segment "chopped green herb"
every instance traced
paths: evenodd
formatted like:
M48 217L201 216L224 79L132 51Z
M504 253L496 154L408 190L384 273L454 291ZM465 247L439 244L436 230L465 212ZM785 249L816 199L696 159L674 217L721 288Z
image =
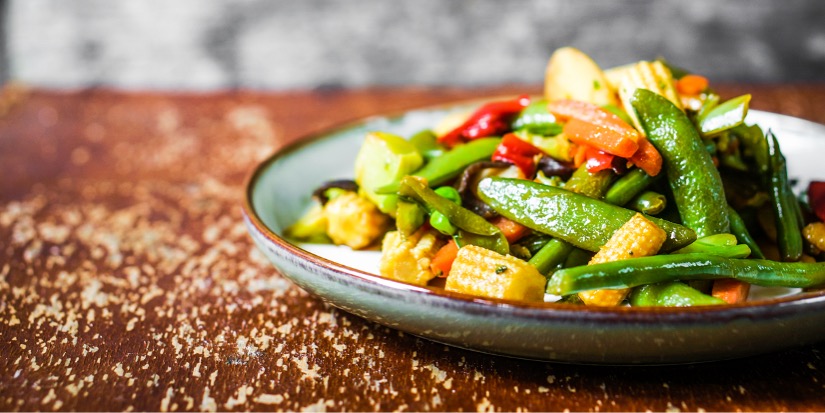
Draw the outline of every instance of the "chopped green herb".
M507 271L507 267L503 265L499 266L495 269L496 274L501 274Z

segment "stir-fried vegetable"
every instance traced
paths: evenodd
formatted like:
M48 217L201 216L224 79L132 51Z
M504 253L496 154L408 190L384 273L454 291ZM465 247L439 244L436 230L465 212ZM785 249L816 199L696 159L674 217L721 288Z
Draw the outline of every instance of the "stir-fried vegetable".
M314 195L320 202L285 233L304 242L330 242L358 249L382 246L381 277L494 299L533 301L561 297L560 302L604 306L673 306L716 305L746 301L751 285L808 288L825 284L825 182L812 182L803 201L794 194L777 136L746 123L751 94L723 101L704 76L679 70L675 73L662 61L642 61L604 71L581 51L566 47L553 54L546 69L544 98L522 96L485 103L464 115L456 114L406 139L386 132L368 134L356 160L355 181L336 181L317 189Z

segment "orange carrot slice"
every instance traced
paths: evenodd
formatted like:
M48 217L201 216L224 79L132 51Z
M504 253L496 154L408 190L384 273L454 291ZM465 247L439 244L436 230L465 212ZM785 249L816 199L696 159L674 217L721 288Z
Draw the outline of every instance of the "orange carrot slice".
M719 298L730 304L738 303L746 301L750 288L750 284L734 279L720 279L714 281L712 289L712 296Z
M530 232L529 228L516 222L502 216L499 216L491 221L492 224L499 228L504 235L508 242L515 242Z
M436 252L431 261L430 268L433 273L440 277L446 277L449 273L453 263L457 257L458 251L458 247L455 241L451 239L448 243L443 246Z
M636 152L639 147L635 141L614 130L609 127L584 121L577 118L571 118L565 125L562 132L574 143L591 146L607 153L625 158L629 158Z
M676 87L679 93L686 95L697 95L704 91L708 87L709 83L708 79L702 76L693 74L688 74L679 79L676 83Z
M628 159L638 167L646 172L649 176L655 176L659 174L661 170L663 162L662 156L654 146L643 136L638 142L639 149Z
M632 126L613 113L604 109L597 105L588 102L569 100L559 100L548 103L548 111L550 112L561 121L568 121L571 119L577 119L610 130L612 133L635 142L639 140L641 134Z

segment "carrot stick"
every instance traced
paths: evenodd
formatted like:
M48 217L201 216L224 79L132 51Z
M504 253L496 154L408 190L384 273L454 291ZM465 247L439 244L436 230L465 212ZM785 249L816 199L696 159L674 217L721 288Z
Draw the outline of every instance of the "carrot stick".
M449 273L453 263L457 257L458 251L458 247L455 241L451 239L448 243L443 246L436 252L431 261L430 268L433 273L440 277L446 277Z
M607 153L625 158L629 158L636 152L639 147L636 142L609 128L584 121L572 117L565 125L563 131L566 136L573 142L579 144L588 145L601 150Z
M522 225L503 216L499 216L490 222L501 230L508 242L514 242L526 235L530 231L528 227Z
M638 167L646 172L649 176L655 176L659 174L661 170L663 161L661 154L658 151L646 138L643 137L638 141L639 149L628 159Z
M697 95L704 91L708 87L709 83L708 79L702 76L693 74L688 74L679 79L676 83L676 87L679 92L684 95Z
M720 279L714 281L712 289L712 296L719 298L730 304L745 302L749 294L750 284L734 279Z

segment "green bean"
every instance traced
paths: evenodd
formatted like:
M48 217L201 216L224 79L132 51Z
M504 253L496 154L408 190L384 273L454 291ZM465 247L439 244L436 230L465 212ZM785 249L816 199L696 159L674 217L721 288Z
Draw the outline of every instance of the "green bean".
M434 187L442 184L457 176L469 165L478 161L489 159L497 147L501 140L500 138L481 138L456 146L451 150L433 159L411 175L427 179L429 186ZM400 185L400 180L374 190L377 194L393 194L397 192Z
M737 211L729 206L728 211L731 227L731 231L735 236L739 243L747 245L750 249L751 253L754 258L764 259L765 257L757 243L750 234L744 221Z
M651 215L656 215L662 212L665 208L667 204L666 197L659 193L652 191L645 191L634 198L626 205L628 208L640 212Z
M563 262L566 258L575 248L572 244L566 242L556 238L552 238L544 246L531 257L528 263L534 266L542 274L548 274L554 268Z
M643 169L635 168L629 171L613 183L604 195L604 200L609 203L621 206L627 204L633 198L661 176L661 174L654 177L650 176Z
M724 258L707 254L671 254L652 256L558 270L553 275L548 283L547 292L556 295L566 295L594 289L632 288L642 285L681 280L732 278L758 286L804 288L825 284L825 262L815 263L798 262L786 263L768 260Z
M410 137L409 140L417 149L428 162L442 155L447 149L437 141L437 137L432 130L427 129L419 132Z
M767 135L770 171L768 181L777 230L777 242L781 257L783 261L797 261L801 258L803 246L798 214L799 210L796 200L789 186L785 158L781 152L777 138L769 131Z
M667 282L669 283L651 284L645 285L635 288L631 293L629 299L631 306L663 306L680 307L706 305L716 305L725 304L724 300L711 296L705 294L681 282Z

